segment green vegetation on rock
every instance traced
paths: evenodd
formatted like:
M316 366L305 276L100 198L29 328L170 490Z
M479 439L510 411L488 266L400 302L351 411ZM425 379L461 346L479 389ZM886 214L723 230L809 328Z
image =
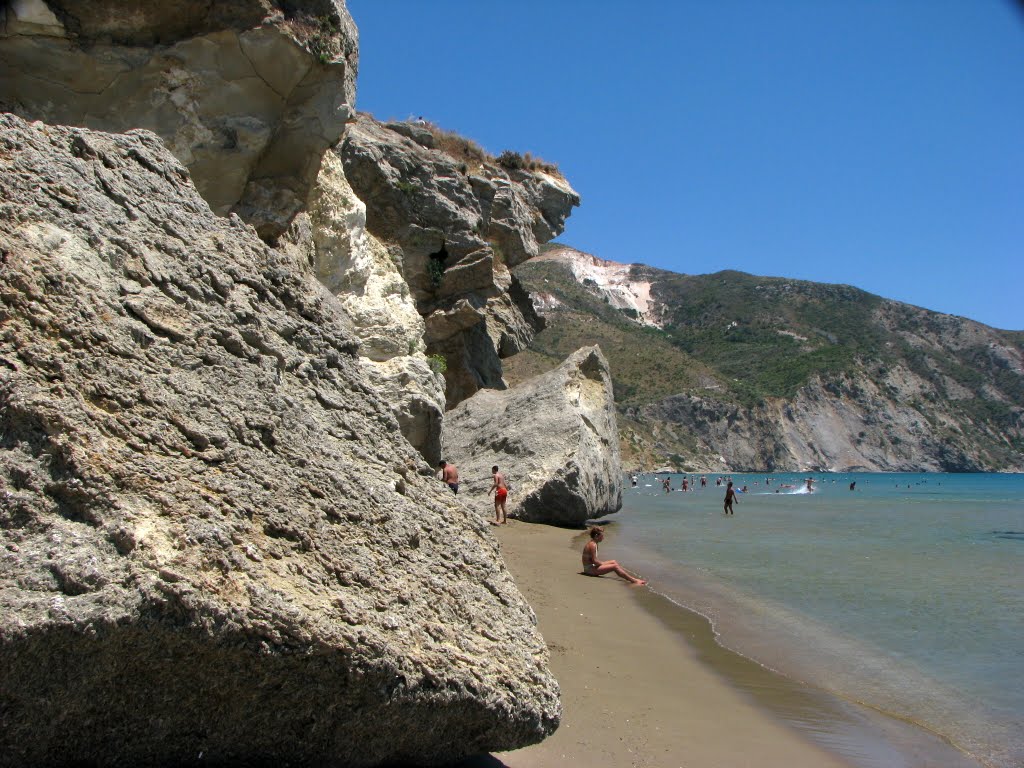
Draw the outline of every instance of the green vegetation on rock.
M577 257L593 258L558 245L548 245L544 257L518 266L514 274L545 309L546 326L527 351L505 362L512 381L547 370L581 346L598 343L610 363L620 416L624 459L648 466L689 464L709 466L737 452L736 435L743 434L764 467L785 461L803 419L813 421L821 439L832 413L840 430L835 442L850 444L849 466L898 467L924 466L951 470L1015 468L1024 465L1024 334L988 328L971 321L887 300L856 288L727 271L706 275L682 275L639 265L625 268L635 284L649 284L651 317L642 318L634 307L616 308L613 293L589 278L576 279L568 262ZM841 457L819 457L799 464L841 467ZM781 418L797 425L793 430L779 426Z

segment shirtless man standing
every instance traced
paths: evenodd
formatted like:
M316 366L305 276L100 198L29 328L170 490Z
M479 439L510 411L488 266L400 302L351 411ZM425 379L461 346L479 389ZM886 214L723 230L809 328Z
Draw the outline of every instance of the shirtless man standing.
M493 483L488 493L494 492L495 515L496 519L495 524L507 524L506 502L508 491L506 482L504 477L499 471L499 469L496 465L492 467Z
M728 515L733 514L733 505L736 498L736 494L733 488L733 483L729 480L727 487L724 503L724 514Z
M441 478L457 496L459 488L459 474L455 465L442 461L439 464L441 472Z

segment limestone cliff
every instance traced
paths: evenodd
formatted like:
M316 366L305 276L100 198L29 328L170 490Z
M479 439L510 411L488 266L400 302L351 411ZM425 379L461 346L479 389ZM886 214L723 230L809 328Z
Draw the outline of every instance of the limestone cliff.
M217 214L237 213L269 242L310 263L350 314L367 375L387 396L404 434L430 462L439 458L442 412L481 387L503 387L501 359L527 346L540 321L507 269L538 252L538 245L557 235L578 197L557 173L503 167L484 153L472 167L451 153L453 142L436 142L434 133L409 124L380 125L363 116L337 153L330 151L354 116L358 34L342 0L241 0L237 2L166 4L145 0L125 4L106 0L21 0L0 4L0 106L28 118L118 132L139 128L154 130L189 171L198 189Z
M404 435L433 466L440 459L441 420L445 409L444 379L427 358L424 340L425 327L406 282L387 247L366 230L366 206L352 191L336 152L327 152L324 157L305 212L300 212L278 244L294 258L311 264L319 280L342 303L360 343L361 363L370 382L386 397Z
M518 592L481 520L456 502L402 437L389 405L368 384L356 355L357 342L341 304L315 280L308 262L268 247L238 217L218 218L192 186L187 170L148 132L113 135L23 121L0 116L0 566L0 658L0 763L7 765L188 763L366 765L417 759L429 764L529 744L551 732L559 719L558 692L532 612Z
M0 108L18 114L0 116L0 476L2 544L0 645L6 664L0 700L0 764L191 762L372 765L410 760L435 763L536 742L557 727L561 705L532 612L519 596L481 519L431 478L445 410L483 387L504 388L502 359L526 347L542 322L510 270L559 233L579 198L555 168L510 152L496 159L435 128L353 118L357 33L342 0L244 0L163 4L149 0L1 0L0 5ZM618 463L607 365L593 351L569 367L564 408L580 456L551 456L530 496L576 516L618 509Z
M27 118L117 132L143 127L158 134L189 172L198 189L217 214L236 212L269 240L279 236L305 205L325 150L339 139L354 108L358 35L342 0L236 0L232 2L167 2L152 0L6 0L0 4L0 107Z
M382 124L363 114L348 130L339 149L348 183L365 206L367 231L387 245L425 322L425 351L444 357L447 407L452 407L481 388L504 388L501 360L526 347L541 323L509 269L538 254L540 245L561 233L566 218L580 198L557 172L505 167L468 142L436 130L405 123Z

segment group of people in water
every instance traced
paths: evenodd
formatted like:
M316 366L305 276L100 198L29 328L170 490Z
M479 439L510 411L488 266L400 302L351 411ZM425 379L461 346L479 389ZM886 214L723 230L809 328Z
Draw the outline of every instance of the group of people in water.
M707 487L708 483L706 475L702 475L698 478L683 475L678 490L682 492L697 491L698 485L702 489ZM748 485L744 485L739 489L735 489L733 481L731 476L719 476L715 478L716 488L725 484L727 488L727 496L729 496L728 489L733 488L732 496L738 493L749 493ZM667 494L673 492L672 479L669 475L661 480L662 490ZM815 479L809 476L804 482L807 492L813 492ZM775 488L775 493L779 493L783 490L796 488L797 485L782 483ZM639 473L631 473L630 478L632 488L638 487L639 481ZM771 487L774 477L765 477L765 487ZM854 490L856 482L850 484L850 490ZM755 481L753 485L758 486L760 481Z

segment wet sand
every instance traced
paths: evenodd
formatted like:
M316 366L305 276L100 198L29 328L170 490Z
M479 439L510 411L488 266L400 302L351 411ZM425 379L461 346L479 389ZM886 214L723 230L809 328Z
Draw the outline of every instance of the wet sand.
M850 765L786 726L701 661L698 647L687 642L687 631L665 620L656 595L612 576L593 578L581 575L580 551L585 541L585 533L513 521L507 526L494 528L508 566L537 615L540 629L551 652L551 667L562 688L563 717L559 730L539 745L491 756L495 763L514 768L542 768L562 764L578 764L593 768L632 766L705 768L846 767ZM613 540L602 545L601 559L617 559Z

